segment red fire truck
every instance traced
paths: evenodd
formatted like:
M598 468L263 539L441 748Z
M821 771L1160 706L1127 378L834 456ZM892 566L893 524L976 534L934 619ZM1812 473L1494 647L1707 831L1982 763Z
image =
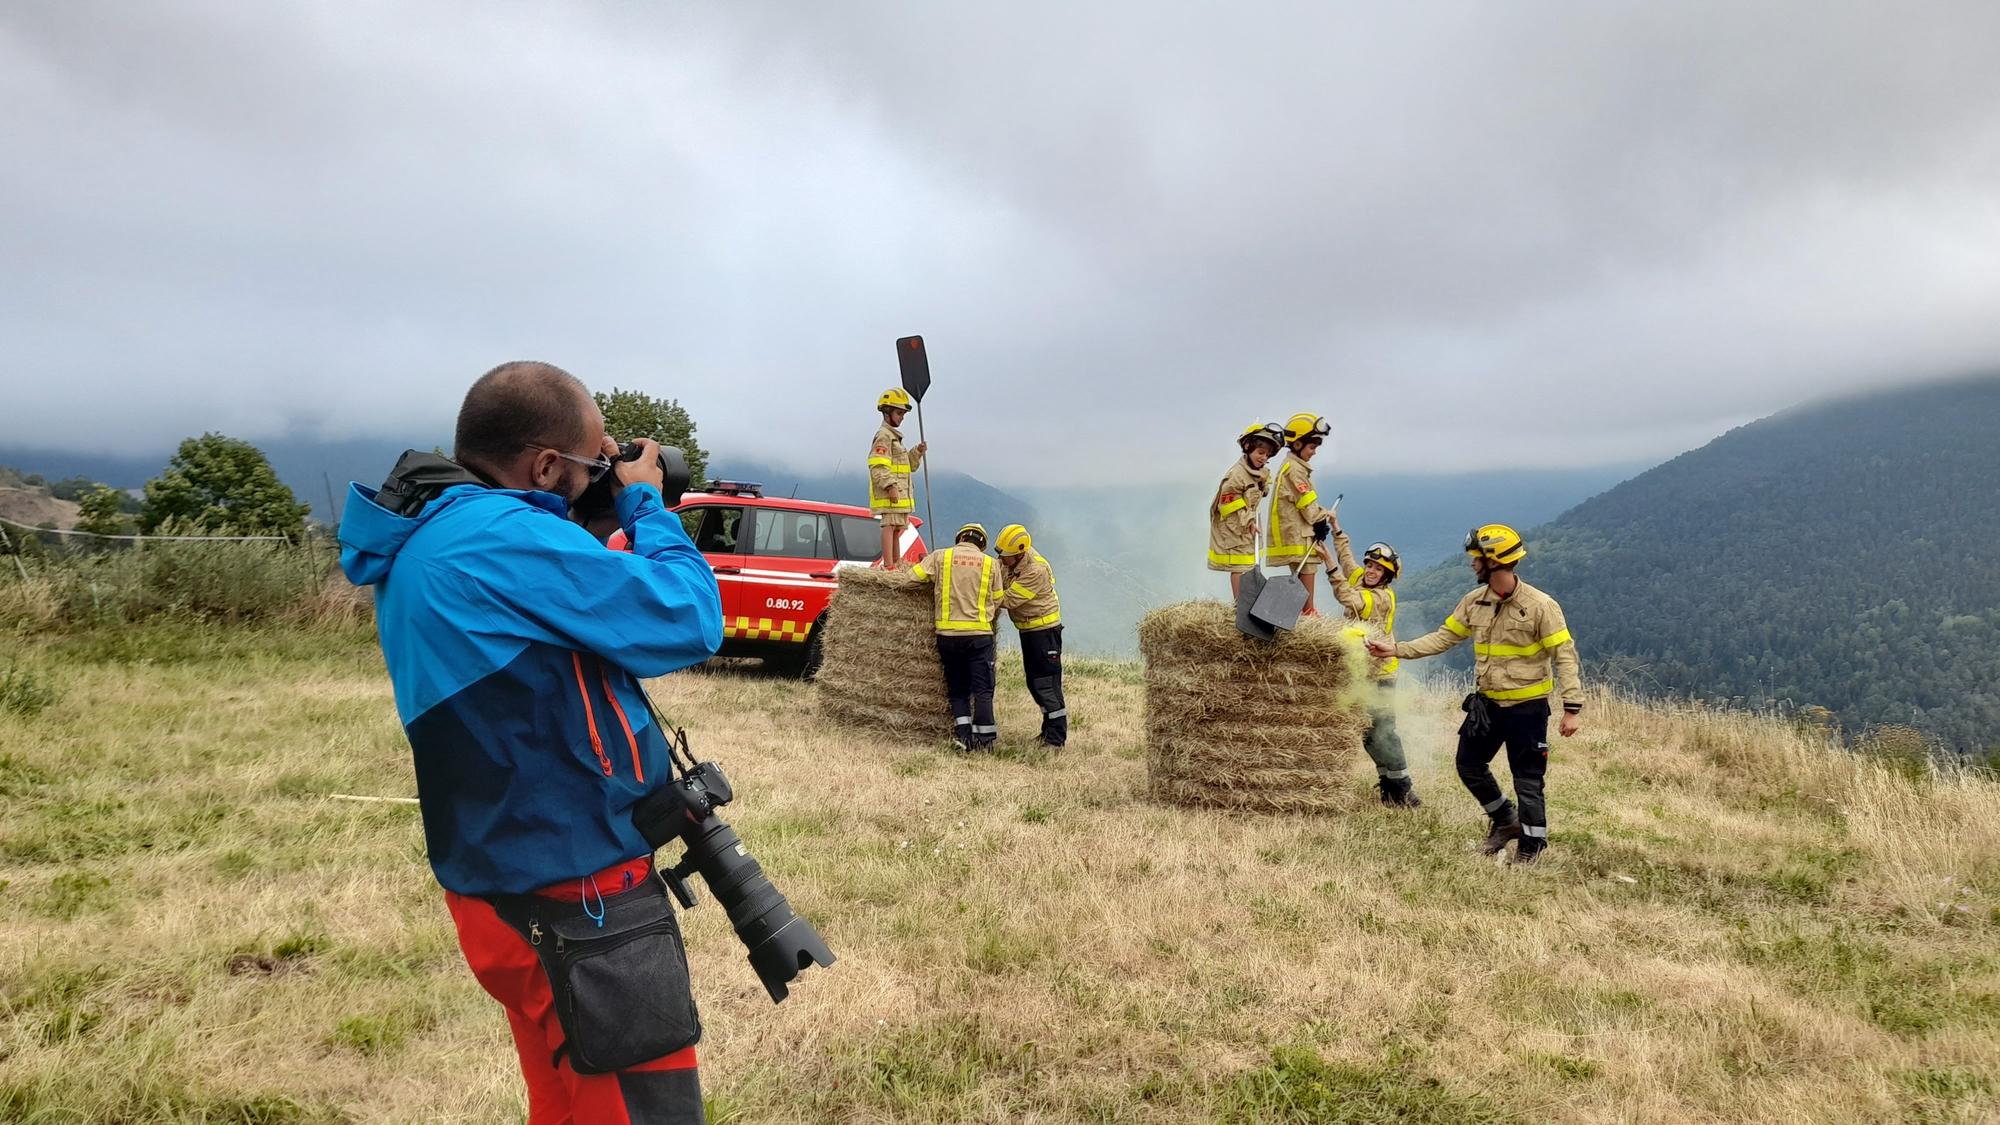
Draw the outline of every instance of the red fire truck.
M765 497L761 484L715 480L700 491L689 491L676 509L696 547L703 552L718 579L724 619L723 656L762 658L769 664L810 678L818 668L827 607L843 567L871 565L880 555L880 527L865 507L791 498ZM899 543L903 560L920 561L926 550L915 518ZM622 547L623 532L615 534L611 546Z

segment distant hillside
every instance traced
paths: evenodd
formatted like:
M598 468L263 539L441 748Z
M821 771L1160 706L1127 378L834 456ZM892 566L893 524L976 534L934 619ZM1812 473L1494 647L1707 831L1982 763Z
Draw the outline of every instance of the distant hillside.
M1534 556L1522 573L1564 602L1587 667L1643 689L1757 705L1824 706L1852 731L1888 723L1913 725L1968 751L2000 746L2000 483L1995 435L2000 429L2000 378L1983 378L1794 409L1743 427L1618 486L1528 534ZM1471 581L1461 561L1408 582L1403 634L1433 627Z
M1205 567L1207 483L1078 483L1049 488L1008 488L959 471L941 471L931 476L937 525L948 532L976 520L995 533L1008 522L1025 522L1056 567L1064 601L1068 647L1080 653L1133 656L1137 620L1152 607L1225 589ZM1347 493L1342 516L1357 538L1390 540L1416 567L1448 554L1469 524L1502 509L1523 523L1539 523L1634 473L1634 465L1570 470L1513 470L1484 474L1358 476L1337 463L1321 468L1322 491ZM379 484L404 448L449 444L449 434L332 442L290 437L260 442L280 478L322 519L330 485L337 505L349 480ZM798 468L724 449L711 451L711 478L761 481L770 493L865 505L866 483L859 462ZM83 474L121 488L138 488L163 469L173 450L124 456L0 447L0 462L55 480ZM1216 458L1212 471L1219 477L1229 459Z
M350 479L372 486L381 483L405 448L431 449L433 445L451 443L448 429L440 437L329 441L285 439L253 441L266 455L280 479L291 489L299 500L310 505L312 519L324 520L330 488L337 506ZM168 445L154 452L126 455L85 451L0 447L0 463L53 480L82 476L122 489L138 489L164 470L175 449Z
M1135 624L1146 611L1181 599L1222 596L1227 580L1206 569L1207 507L1212 482L1100 485L1019 490L1043 519L1036 528L1058 570L1068 614L1072 603L1090 626L1074 643L1080 650L1127 656L1136 653ZM1361 541L1389 540L1417 567L1441 558L1462 539L1464 528L1501 504L1531 523L1548 519L1638 471L1634 467L1614 466L1574 470L1519 470L1481 475L1356 475L1335 464L1322 467L1318 479L1323 495L1343 493L1342 520ZM1213 465L1218 480L1229 461L1226 456Z
M45 489L0 487L0 517L13 523L33 527L48 527L67 529L75 526L79 506L73 502L56 499Z

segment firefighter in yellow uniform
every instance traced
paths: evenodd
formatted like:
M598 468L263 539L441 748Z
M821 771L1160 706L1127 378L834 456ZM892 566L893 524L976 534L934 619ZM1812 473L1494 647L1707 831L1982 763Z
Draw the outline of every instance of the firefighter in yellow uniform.
M1317 550L1331 532L1329 512L1318 503L1318 494L1313 484L1310 463L1331 429L1325 418L1302 412L1293 416L1282 431L1288 454L1273 473L1269 493L1269 509L1265 526L1265 566L1293 569ZM1304 614L1314 614L1315 583L1312 569L1305 569L1300 576L1308 594Z
M1065 745L1067 736L1067 711L1062 682L1062 626L1059 600L1051 566L1034 547L1030 535L1023 525L1011 524L1002 530L994 545L1003 569L1004 592L1003 603L1019 634L1028 691L1043 714L1040 742L1054 749Z
M873 440L868 458L870 510L880 523L881 555L878 565L893 569L900 561L899 539L914 515L913 473L921 464L927 449L927 442L906 450L899 427L912 405L912 400L901 387L888 389L877 399L882 421Z
M1561 608L1552 597L1518 578L1514 569L1528 554L1521 536L1510 526L1489 523L1470 532L1464 546L1480 586L1463 597L1438 631L1398 645L1382 640L1369 642L1374 655L1416 659L1440 654L1469 638L1474 642L1476 691L1466 697L1456 757L1459 777L1491 819L1491 830L1480 848L1495 855L1517 840L1513 863L1534 863L1548 844L1544 793L1551 698L1560 698L1564 712L1559 730L1567 738L1579 730L1583 699L1578 656ZM1519 806L1507 800L1490 769L1490 762L1504 744Z
M989 749L998 738L993 706L994 680L994 620L1004 600L1000 569L986 552L988 538L983 527L975 523L961 527L952 546L932 553L912 568L915 576L935 586L934 621L937 648L946 679L948 700L954 718L952 737L962 750Z
M1209 570L1229 573L1233 599L1240 595L1241 575L1254 569L1257 562L1257 518L1270 482L1266 463L1282 449L1283 428L1274 423L1252 424L1244 430L1237 441L1243 456L1232 464L1219 483L1210 506L1211 537L1208 549Z
M1329 585L1344 608L1348 624L1344 632L1358 641L1383 640L1393 644L1397 604L1392 586L1400 570L1400 555L1386 543L1371 544L1358 564L1352 551L1350 539L1335 518L1332 529L1338 569L1329 574ZM1372 686L1368 707L1372 722L1364 738L1364 748L1376 766L1382 803L1391 807L1420 808L1396 725L1394 690L1399 661L1394 657L1371 656L1369 674Z

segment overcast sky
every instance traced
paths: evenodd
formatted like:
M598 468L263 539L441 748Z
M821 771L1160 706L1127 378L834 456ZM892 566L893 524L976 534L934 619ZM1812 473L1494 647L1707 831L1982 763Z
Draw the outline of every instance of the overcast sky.
M827 465L860 457L900 334L926 335L936 375L926 423L940 463L1008 482L1212 475L1246 422L1311 409L1335 420L1339 463L1408 468L1627 461L1691 448L1733 424L1826 393L2000 365L2000 4L1689 3L924 3L59 2L0 7L0 444L106 441L146 450L210 428L261 441L290 434L432 438L475 375L504 358L546 358L586 380L681 398L710 446Z

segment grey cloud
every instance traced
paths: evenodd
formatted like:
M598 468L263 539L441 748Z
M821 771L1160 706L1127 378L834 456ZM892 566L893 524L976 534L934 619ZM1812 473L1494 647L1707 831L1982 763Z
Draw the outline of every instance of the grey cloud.
M1 325L16 347L0 439L24 443L90 423L119 440L163 443L190 431L388 433L448 416L468 378L499 357L549 357L587 378L679 395L718 445L783 444L792 459L849 457L897 335L924 331L940 368L929 434L954 467L1002 479L1205 474L1235 425L1304 408L1335 417L1344 459L1456 469L1490 460L1476 438L1499 399L1532 401L1551 439L1520 455L1557 465L1670 453L1744 419L1819 393L1992 365L2000 352L2000 69L1995 5L1055 5L216 4L64 4L0 15L0 122L16 154L0 167Z

